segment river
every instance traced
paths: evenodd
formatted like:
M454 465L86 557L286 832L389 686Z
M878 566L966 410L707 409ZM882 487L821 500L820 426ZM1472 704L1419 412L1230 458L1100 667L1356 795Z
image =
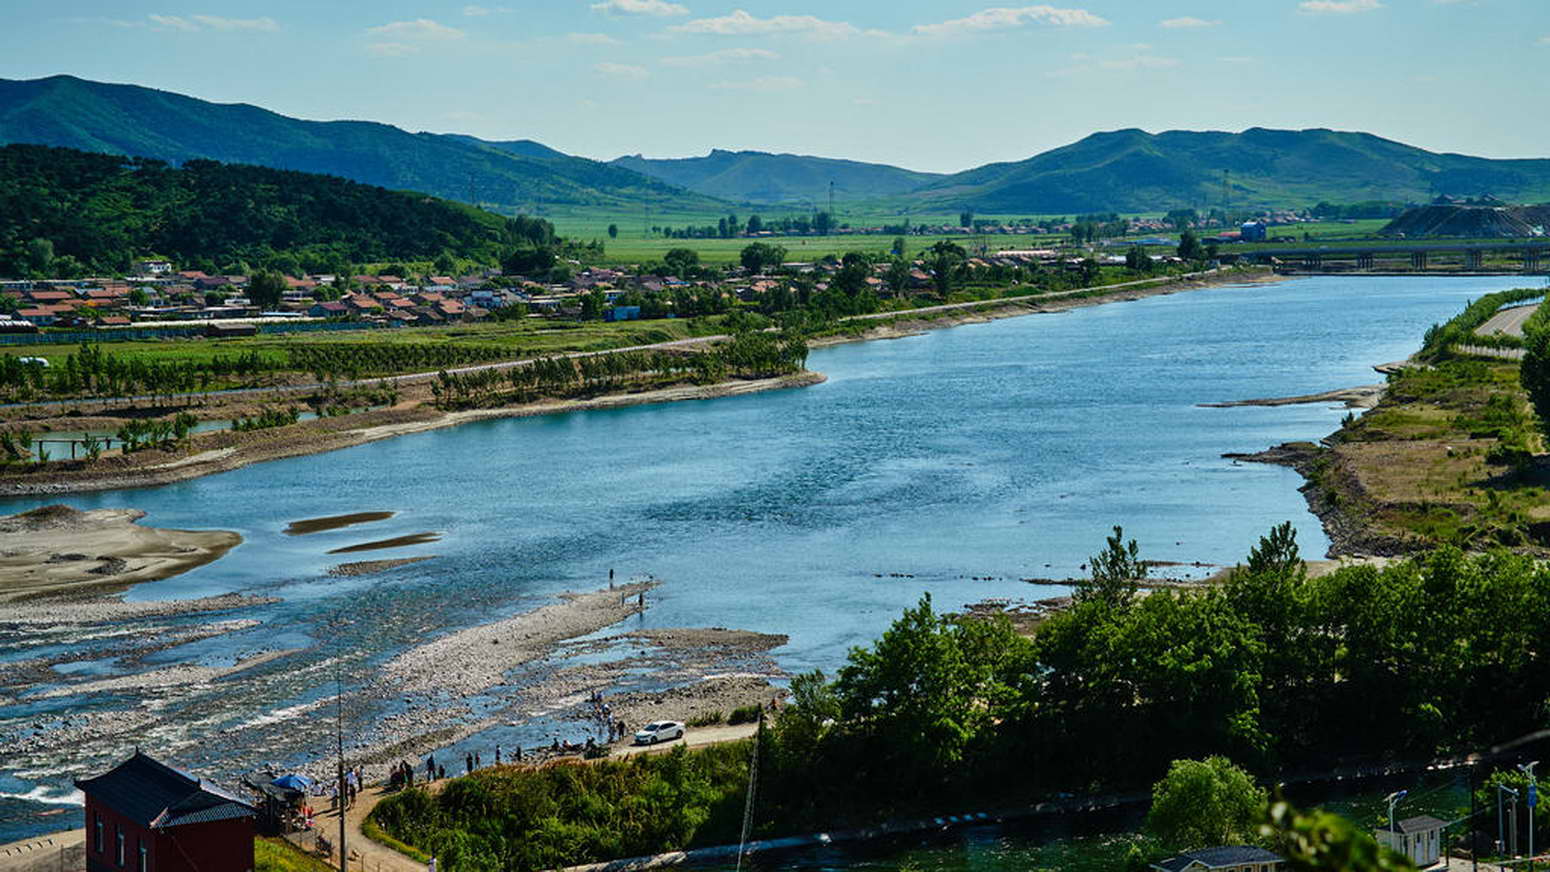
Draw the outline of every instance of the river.
M1306 555L1320 556L1329 544L1286 468L1223 461L1222 454L1323 437L1346 412L1330 405L1205 409L1198 403L1305 394L1379 381L1371 366L1410 355L1427 325L1455 315L1471 297L1521 284L1510 278L1325 278L1198 291L815 350L808 365L830 377L815 387L725 399L479 423L260 465L165 487L0 503L6 514L48 503L144 509L152 526L235 529L246 541L216 564L128 591L131 600L166 600L236 591L281 597L282 602L241 613L260 627L174 648L127 667L83 644L78 668L97 677L182 662L227 666L248 651L295 648L302 652L268 666L275 676L262 693L210 694L183 705L176 727L124 736L46 768L0 764L0 842L78 823L79 809L34 800L68 801L68 773L99 769L136 742L177 747L176 762L207 770L282 709L305 708L328 693L330 652L349 651L352 681L426 635L525 611L563 592L604 586L609 570L663 579L641 623L647 627L733 627L791 636L773 656L789 672L838 666L850 646L868 643L926 591L946 610L990 598L1034 600L1066 592L1019 579L1076 576L1116 523L1154 560L1231 565L1272 525L1291 520ZM0 739L48 728L70 713L156 707L132 694L30 695L0 709ZM262 735L281 765L321 753L325 731L283 724ZM399 512L388 522L301 537L281 533L292 520L375 510ZM437 558L370 577L332 578L325 570L343 560L415 555ZM341 558L324 553L339 546L425 531L443 535L434 543ZM39 656L39 642L0 633L0 662ZM323 623L342 609L357 619L350 629L333 633ZM530 724L510 737L543 736L548 726ZM1181 566L1178 576L1212 571Z

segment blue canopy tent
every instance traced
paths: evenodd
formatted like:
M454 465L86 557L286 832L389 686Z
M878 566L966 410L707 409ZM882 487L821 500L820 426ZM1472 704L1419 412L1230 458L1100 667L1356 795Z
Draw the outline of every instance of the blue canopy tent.
M305 776L297 774L288 774L275 779L270 783L275 786L306 793L313 785L313 781Z

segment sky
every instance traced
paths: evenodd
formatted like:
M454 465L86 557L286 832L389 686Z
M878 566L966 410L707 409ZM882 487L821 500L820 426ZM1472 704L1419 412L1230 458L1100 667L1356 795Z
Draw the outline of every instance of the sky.
M160 88L218 102L250 103L302 119L373 119L416 131L467 133L489 139L533 139L572 154L607 160L625 154L684 158L719 148L817 154L945 173L1027 157L1102 130L1240 130L1251 127L1360 129L1429 149L1495 157L1550 157L1550 114L1543 111L1543 83L1550 70L1550 0L1072 0L1051 5L991 6L984 0L480 0L377 0L369 4L285 0L0 0L0 78L27 79L59 74Z

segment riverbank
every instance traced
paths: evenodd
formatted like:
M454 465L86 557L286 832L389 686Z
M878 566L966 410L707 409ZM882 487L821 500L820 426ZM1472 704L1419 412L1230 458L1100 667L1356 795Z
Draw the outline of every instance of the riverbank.
M680 385L635 393L566 400L547 400L517 406L446 413L410 400L392 408L303 422L285 427L247 432L217 431L190 436L188 447L176 453L150 449L128 455L117 455L94 461L60 462L19 472L0 473L0 498L78 493L164 485L237 469L260 462L324 453L409 434L432 431L472 422L735 396L814 385L826 380L820 373L806 372L776 378L725 382L712 385Z
M934 330L1036 314L1049 314L1114 303L1127 302L1222 286L1276 284L1287 280L1267 270L1222 270L1171 279L1148 280L1103 288L1091 288L990 300L948 304L896 313L880 313L849 318L841 332L812 339L809 344L813 348L857 342L903 338Z
M84 512L57 504L0 519L0 603L88 589L101 594L142 582L168 578L216 560L243 540L234 532L160 529L137 524L146 513L127 509L99 509Z

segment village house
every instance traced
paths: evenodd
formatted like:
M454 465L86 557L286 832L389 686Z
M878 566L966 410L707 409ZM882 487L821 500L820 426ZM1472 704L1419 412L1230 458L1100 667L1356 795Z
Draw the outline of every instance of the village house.
M350 307L341 301L326 301L316 303L308 309L308 314L313 317L324 318L341 318L348 317L351 312Z
M1442 831L1446 826L1446 822L1431 816L1423 815L1399 821L1392 829L1386 827L1377 829L1375 835L1378 842L1407 857L1419 868L1424 868L1438 862L1442 849Z
M1223 846L1188 852L1152 864L1151 868L1160 872L1279 872L1286 864L1285 858L1259 847L1239 845L1235 846Z
M129 868L143 872L195 872L213 869L250 872L254 867L255 808L209 783L161 763L137 751L132 757L102 775L74 781L85 797L87 872L120 872Z

